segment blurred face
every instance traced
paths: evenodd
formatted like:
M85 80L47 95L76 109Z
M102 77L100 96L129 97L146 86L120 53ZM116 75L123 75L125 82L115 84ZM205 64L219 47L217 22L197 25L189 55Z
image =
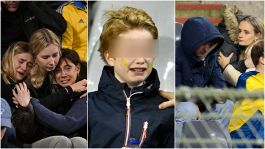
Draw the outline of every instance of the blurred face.
M9 12L13 12L17 11L18 7L19 9L19 3L21 2L17 1L6 1L4 2L6 6L6 8Z
M33 58L31 54L29 53L19 53L21 54L16 54L13 59L13 61L15 68L15 79L18 81L23 80L29 73L33 65Z
M59 65L55 70L55 77L56 81L60 86L65 87L71 85L75 83L78 75L80 71L80 66L78 65L76 65L69 60L67 59L62 59Z
M253 42L254 42L255 39L257 39L257 37L254 31L254 28L249 22L245 21L241 21L239 25L239 29L238 40L239 45L243 46L247 46L251 44Z
M150 74L152 70L153 63L155 56L156 46L156 42L153 38L150 32L146 30L135 29L119 35L117 40L113 42L113 46L107 55L105 55L109 65L113 66L114 68L115 77L122 83L127 83L131 87L135 87L143 84L143 82Z
M53 71L57 65L59 61L60 56L59 51L60 50L59 47L52 44L51 44L42 50L40 52L36 57L36 63L42 68L48 72L51 71Z
M199 58L200 60L204 60L207 55L218 45L218 41L216 40L214 40L210 42L202 45L195 51L195 56Z

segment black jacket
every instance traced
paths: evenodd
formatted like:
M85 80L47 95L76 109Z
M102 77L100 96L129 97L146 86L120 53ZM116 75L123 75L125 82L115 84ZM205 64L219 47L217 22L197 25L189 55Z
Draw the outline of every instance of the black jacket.
M36 126L34 112L33 108L31 104L29 104L28 108L24 108L20 106L16 107L16 106L13 102L12 96L13 98L12 90L15 86L15 83L13 82L10 84L6 84L1 78L1 98L4 98L8 103L11 108L12 116L12 124L14 125L16 132L16 138L17 140L22 142L26 142L29 140L31 140L34 135L34 133L37 129L37 124Z
M169 147L174 148L174 107L161 110L158 109L158 105L167 100L158 95L158 90L160 84L156 69L153 69L150 75L142 86L131 89L125 84L120 83L114 76L114 72L113 67L105 66L103 70L98 89L99 90L88 94L88 137L89 147L102 147L119 148L123 147L129 138L135 138L139 143L142 137L143 143L141 147L151 147L156 148ZM144 135L143 127L145 122L148 122L148 127L145 135ZM127 107L129 99L124 96L130 97L130 109ZM125 137L127 133L129 137Z
M244 60L240 60L239 58L241 54L247 48L236 44L236 42L238 34L238 24L242 18L244 18L241 11L237 8L235 7L231 7L233 8L226 8L223 15L223 21L218 24L217 28L224 37L224 42L219 51L221 51L225 56L229 56L232 53L234 53L233 57L231 58L230 63L233 67L242 73L244 73L246 70L247 69L244 63Z
M60 37L64 32L66 29L66 22L61 14L58 13L53 9L46 4L46 2L30 2L22 1L24 2L20 2L20 4L19 9L15 12L11 13L7 11L3 2L1 2L2 11L1 12L1 52L2 56L10 45L14 42L19 41L28 41L33 32L34 32L38 29L43 28L47 28L51 30Z

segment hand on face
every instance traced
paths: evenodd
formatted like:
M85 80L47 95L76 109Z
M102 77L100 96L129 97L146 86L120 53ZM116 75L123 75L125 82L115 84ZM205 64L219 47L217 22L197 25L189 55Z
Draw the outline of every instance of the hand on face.
M15 89L12 90L14 103L17 104L18 104L23 107L28 107L30 100L30 93L28 89L27 90L27 86L24 82L22 83L16 84Z

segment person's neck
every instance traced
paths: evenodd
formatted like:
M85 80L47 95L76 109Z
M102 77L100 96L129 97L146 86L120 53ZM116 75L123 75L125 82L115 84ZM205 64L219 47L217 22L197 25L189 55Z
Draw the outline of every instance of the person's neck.
M125 83L129 86L128 87L132 89L133 88L138 87L143 85L143 82L139 83L134 83L136 84L129 83L131 84L127 83Z
M264 65L257 65L256 67L256 71L262 74L264 74Z

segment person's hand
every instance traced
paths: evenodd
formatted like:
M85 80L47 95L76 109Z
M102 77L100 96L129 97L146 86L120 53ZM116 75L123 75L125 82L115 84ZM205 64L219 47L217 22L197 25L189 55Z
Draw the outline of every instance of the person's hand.
M87 80L85 79L82 80L77 82L71 85L70 86L74 92L82 92L87 90Z
M222 68L223 69L229 64L232 57L234 53L231 53L228 57L224 56L222 52L219 52L218 61L219 64Z
M28 107L30 100L30 93L28 89L27 90L27 85L23 82L24 83L20 83L15 85L15 89L12 90L13 96L14 97L12 97L14 101L12 102L17 103L21 106L24 107Z
M162 103L159 105L159 109L163 109L174 106L175 104L175 96L174 92L171 92L159 91L159 95L169 100L170 101L166 101Z

